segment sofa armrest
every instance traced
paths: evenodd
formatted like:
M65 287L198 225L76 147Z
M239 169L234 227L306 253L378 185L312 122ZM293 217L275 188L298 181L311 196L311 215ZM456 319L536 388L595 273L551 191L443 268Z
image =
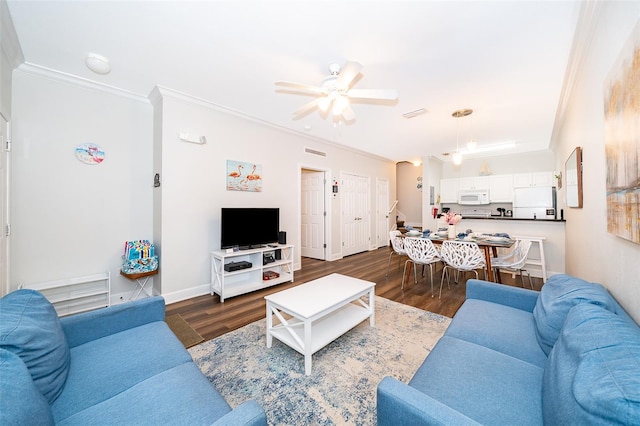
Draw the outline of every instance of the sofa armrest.
M390 377L385 377L377 387L377 422L378 426L397 425L461 425L478 425L480 424L459 412L410 386Z
M469 279L466 284L466 298L483 300L508 306L530 312L532 313L540 293L536 291L475 279Z
M161 296L155 296L96 310L61 318L61 323L66 336L69 347L75 347L90 341L156 321L165 321L165 302Z
M251 400L243 403L216 421L213 425L218 426L237 426L241 425L252 426L267 426L266 414L260 405L255 400Z

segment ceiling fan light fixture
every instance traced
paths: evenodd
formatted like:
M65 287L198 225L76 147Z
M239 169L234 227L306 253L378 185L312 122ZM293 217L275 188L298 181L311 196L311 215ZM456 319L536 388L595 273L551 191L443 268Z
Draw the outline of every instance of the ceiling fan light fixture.
M341 117L348 122L355 120L355 114L350 105L350 99L371 99L383 101L396 101L398 97L397 91L384 89L352 89L362 68L360 63L348 60L343 67L335 63L329 65L330 76L324 79L321 86L316 86L291 82L281 81L275 82L276 86L285 87L287 91L291 89L301 91L305 94L314 95L318 98L308 103L294 112L294 119L299 118L315 108L320 110L324 118L330 107L334 117Z
M323 112L327 112L331 104L333 99L331 97L327 96L328 97L321 98L321 99L318 103L318 108Z
M344 111L349 105L349 101L347 97L342 95L337 97L336 98L333 103L333 114L336 115L341 115Z

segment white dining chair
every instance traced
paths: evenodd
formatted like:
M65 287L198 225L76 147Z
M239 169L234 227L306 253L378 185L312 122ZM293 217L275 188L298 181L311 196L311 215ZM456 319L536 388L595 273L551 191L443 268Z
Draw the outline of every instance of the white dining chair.
M417 283L417 265L429 266L432 297L434 297L433 274L433 266L441 261L438 250L435 247L431 240L424 238L406 237L404 243L405 250L408 256L414 265L414 283Z
M389 276L390 264L392 256L395 254L398 256L398 267L400 264L400 260L402 256L407 256L404 246L403 238L401 232L397 230L392 230L389 234L392 247L392 250L389 255L387 272L385 276L387 277ZM406 271L406 261L405 263L405 269L403 273L402 284L404 284L404 278Z
M491 265L494 271L494 275L499 283L499 278L500 270L506 270L513 273L519 273L522 287L524 287L523 272L526 272L531 289L534 289L532 282L530 273L524 268L532 242L529 240L517 240L515 249L503 256L492 259Z
M441 281L439 299L441 295L445 275L447 275L448 288L450 283L449 270L452 269L456 271L455 283L457 284L458 280L458 274L473 271L478 279L478 269L483 269L485 274L485 281L487 277L486 262L484 256L477 243L464 241L443 241L440 252L440 256L445 265L443 269Z

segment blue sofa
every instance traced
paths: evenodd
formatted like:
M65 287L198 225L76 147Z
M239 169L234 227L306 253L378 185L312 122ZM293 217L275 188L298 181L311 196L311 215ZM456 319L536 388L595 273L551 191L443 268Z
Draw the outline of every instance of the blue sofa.
M41 294L33 290L17 290L0 299L0 425L92 425L96 424L203 425L266 425L266 414L255 401L245 402L233 410L194 364L189 354L164 322L165 306L163 297L153 297L59 319L54 308Z
M603 286L566 275L553 275L539 292L477 280L468 280L466 299L443 336L438 342L408 384L386 376L379 385L377 392L378 425L416 425L421 424L456 425L489 424L497 425L640 424L640 329Z

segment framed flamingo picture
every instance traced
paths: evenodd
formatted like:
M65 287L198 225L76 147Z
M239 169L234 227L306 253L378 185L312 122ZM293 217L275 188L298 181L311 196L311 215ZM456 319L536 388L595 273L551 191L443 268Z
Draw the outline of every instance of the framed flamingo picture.
M252 163L229 160L227 160L226 177L226 184L227 190L237 191L262 192L262 166L258 164Z

